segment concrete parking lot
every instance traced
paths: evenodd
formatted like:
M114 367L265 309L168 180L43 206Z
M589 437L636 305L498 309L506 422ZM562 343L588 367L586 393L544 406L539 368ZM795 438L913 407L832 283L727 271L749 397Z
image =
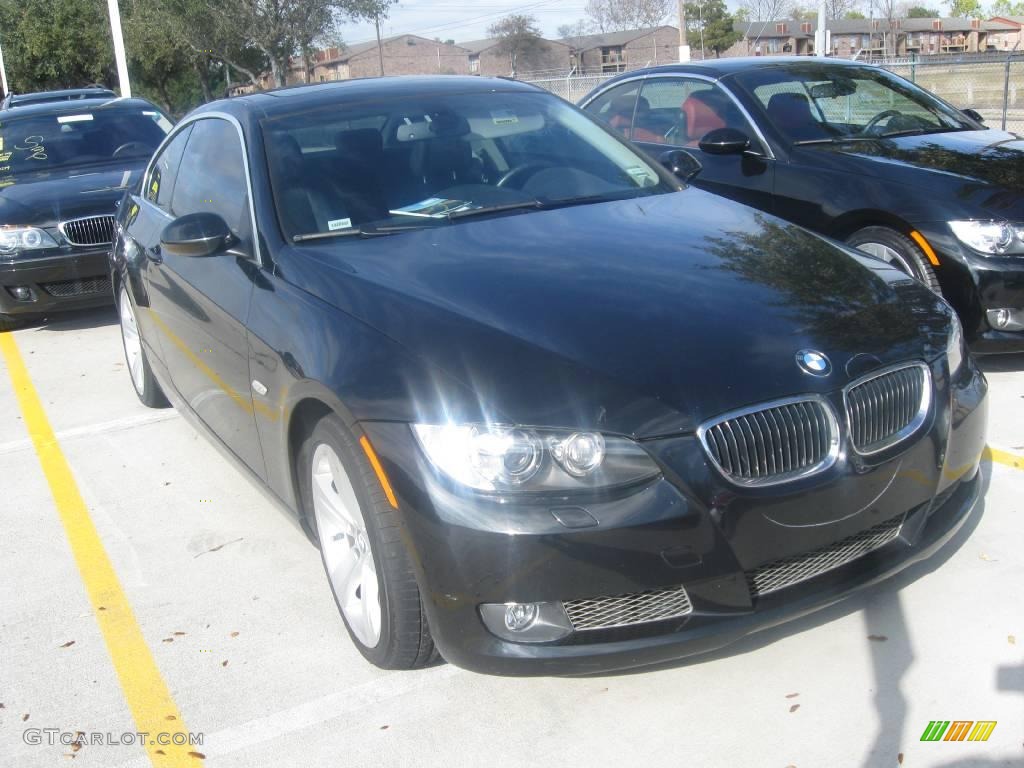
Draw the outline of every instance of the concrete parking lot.
M113 310L75 314L7 335L0 363L0 765L25 768L71 765L104 768L156 765L263 766L695 766L983 768L1024 764L1024 355L984 361L991 385L990 446L982 466L988 491L963 529L938 556L832 609L752 637L717 654L661 669L582 679L506 679L477 675L443 664L418 672L384 672L366 664L347 638L315 550L296 526L178 414L142 408L131 389ZM923 742L920 737L931 721L996 721L989 740ZM161 746L123 738L158 722L168 731L201 734L202 744ZM66 745L76 732L109 737ZM51 426L57 444L49 445L43 422Z

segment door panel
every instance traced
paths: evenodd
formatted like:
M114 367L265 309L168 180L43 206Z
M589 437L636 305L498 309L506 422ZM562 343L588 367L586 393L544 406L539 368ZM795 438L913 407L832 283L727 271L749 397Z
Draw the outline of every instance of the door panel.
M163 214L164 225L185 214L206 211L222 216L239 242L208 257L177 256L156 244L151 250L147 289L173 385L188 404L222 441L257 474L264 477L264 463L256 431L250 387L248 342L245 324L253 291L253 238L241 145L235 125L218 118L196 120L180 165L168 214Z

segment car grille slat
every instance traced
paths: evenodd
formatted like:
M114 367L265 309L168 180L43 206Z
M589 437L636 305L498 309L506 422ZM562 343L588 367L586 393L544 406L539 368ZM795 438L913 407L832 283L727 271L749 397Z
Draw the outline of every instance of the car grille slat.
M701 440L709 457L726 476L739 483L748 485L771 484L823 469L834 461L838 439L838 424L831 406L823 399L813 395L802 398L780 401L726 415L700 428Z
M564 601L563 606L575 631L605 629L635 625L683 617L693 612L692 604L684 587L679 586L669 588L605 597Z
M112 214L75 219L63 222L59 225L59 229L69 243L78 246L105 245L112 243L113 239L115 218Z
M851 431L851 439L856 450L862 454L873 453L891 446L910 436L924 422L930 402L930 377L927 367L922 364L915 363L893 370L887 371L852 385L846 390L846 404Z
M45 292L54 297L63 298L93 294L110 293L112 289L110 276L99 276L89 278L41 283L40 286Z
M889 543L898 537L905 518L901 516L880 524L828 546L808 553L780 559L746 572L746 576L751 595L762 596L807 580L847 564Z

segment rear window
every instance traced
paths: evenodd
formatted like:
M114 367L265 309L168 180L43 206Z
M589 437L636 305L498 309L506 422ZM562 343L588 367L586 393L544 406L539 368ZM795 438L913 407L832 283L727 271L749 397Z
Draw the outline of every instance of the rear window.
M171 122L157 109L100 108L95 110L67 111L10 118L0 113L0 176L50 170L55 168L145 159L152 155L171 127Z

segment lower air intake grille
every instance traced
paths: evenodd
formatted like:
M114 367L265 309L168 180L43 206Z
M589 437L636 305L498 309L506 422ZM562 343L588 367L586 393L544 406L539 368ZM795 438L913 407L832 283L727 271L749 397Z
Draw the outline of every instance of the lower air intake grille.
M847 564L888 543L898 537L904 518L900 516L816 551L778 560L746 573L751 593L756 596L767 594L815 577L826 572Z
M923 422L927 415L930 402L930 378L928 368L922 364L912 364L878 375L874 375L849 387L846 392L846 406L854 445L858 452L869 453L880 451L910 436Z
M83 218L67 221L60 224L59 228L67 241L73 245L101 245L110 244L113 240L115 216L109 215L103 215Z
M699 436L709 456L722 473L735 482L745 485L768 485L808 475L826 468L834 462L838 447L838 423L831 406L821 398L804 397L770 403L726 414L700 428Z
M681 617L690 614L693 609L685 589L680 586L669 588L610 597L565 601L563 606L575 630L594 630L635 625Z
M44 283L40 285L47 293L55 297L61 298L104 293L110 293L112 289L110 278L106 276L99 276L90 278Z

